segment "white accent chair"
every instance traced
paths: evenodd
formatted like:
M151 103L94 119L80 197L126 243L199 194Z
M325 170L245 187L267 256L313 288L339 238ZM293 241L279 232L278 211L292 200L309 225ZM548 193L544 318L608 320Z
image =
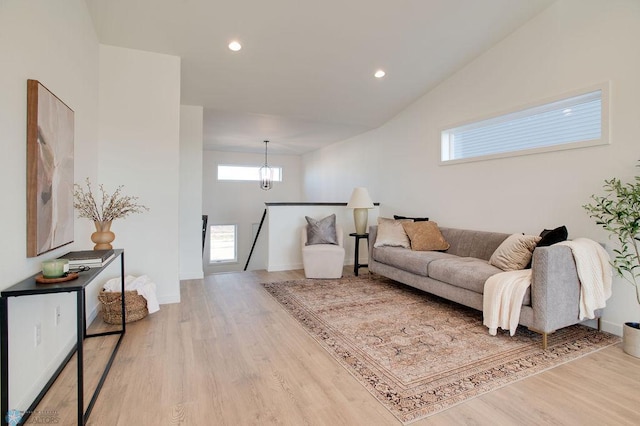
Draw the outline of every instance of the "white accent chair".
M306 245L307 239L307 226L304 226L301 231L302 255L305 274L306 278L318 278L325 279L338 278L342 277L345 255L343 230L341 226L336 226L338 245L332 244L322 244Z

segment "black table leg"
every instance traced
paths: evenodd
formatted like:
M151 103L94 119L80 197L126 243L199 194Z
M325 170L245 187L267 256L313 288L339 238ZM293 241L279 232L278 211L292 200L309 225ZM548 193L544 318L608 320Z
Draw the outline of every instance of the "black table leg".
M86 333L85 324L85 311L84 302L85 300L84 289L77 292L77 350L76 354L77 366L77 411L78 425L84 425L84 392L83 369L83 341Z
M2 382L0 391L1 395L1 399L0 424L4 425L8 424L6 418L9 407L8 370L8 311L7 298L3 297L0 300L0 332L1 362L1 370Z
M359 244L360 238L356 238L355 251L354 270L355 277L356 276L358 276L359 272Z
M355 247L354 270L354 275L357 276L359 275L359 268L368 266L368 264L359 264L359 250L360 240L364 238L368 242L368 233L363 234L351 233L349 235L355 238Z

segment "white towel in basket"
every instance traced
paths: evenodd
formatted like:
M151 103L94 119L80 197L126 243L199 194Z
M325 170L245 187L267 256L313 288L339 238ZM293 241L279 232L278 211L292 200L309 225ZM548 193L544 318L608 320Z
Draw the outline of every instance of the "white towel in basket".
M139 277L131 276L130 275L125 277L125 291L138 291L136 292L147 300L147 308L150 314L156 312L160 309L156 294L156 285L148 276L144 275ZM121 292L121 279L119 277L108 280L103 287L104 291L109 292Z

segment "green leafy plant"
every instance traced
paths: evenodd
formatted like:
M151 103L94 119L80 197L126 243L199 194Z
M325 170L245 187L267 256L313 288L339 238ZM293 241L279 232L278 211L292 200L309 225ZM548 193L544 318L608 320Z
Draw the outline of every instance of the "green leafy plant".
M638 245L640 232L640 176L635 176L634 182L623 182L619 179L613 178L605 181L603 188L606 195L602 196L592 195L592 203L583 206L596 223L617 238L620 247L613 250L615 254L612 264L618 275L635 286L637 300L640 305L640 253Z

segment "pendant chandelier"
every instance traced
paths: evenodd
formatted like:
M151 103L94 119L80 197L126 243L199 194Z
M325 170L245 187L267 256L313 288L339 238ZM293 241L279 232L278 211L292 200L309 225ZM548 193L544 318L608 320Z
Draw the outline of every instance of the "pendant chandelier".
M267 145L269 141L265 139L265 161L264 165L259 170L260 188L263 190L270 190L273 186L273 173L272 169L268 166L267 159Z

